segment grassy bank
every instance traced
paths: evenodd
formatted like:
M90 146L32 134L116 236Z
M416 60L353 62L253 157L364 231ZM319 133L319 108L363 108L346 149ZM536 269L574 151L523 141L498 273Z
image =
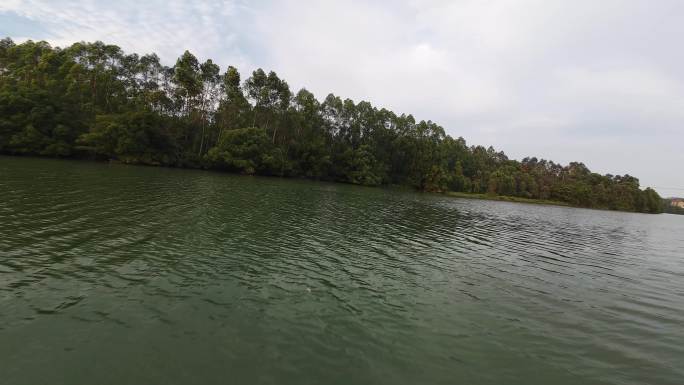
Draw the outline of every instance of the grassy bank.
M550 205L562 206L567 207L576 207L567 203L558 201L535 199L525 198L519 197L505 196L486 194L475 193L453 192L446 192L443 194L452 197L470 199L477 199L509 202L533 204Z

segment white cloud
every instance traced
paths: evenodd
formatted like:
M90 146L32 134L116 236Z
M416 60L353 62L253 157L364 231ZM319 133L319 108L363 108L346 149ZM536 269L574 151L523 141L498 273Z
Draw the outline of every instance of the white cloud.
M186 48L203 58L212 58L237 64L247 67L252 63L237 46L238 37L232 27L238 25L237 2L218 0L199 2L171 1L143 1L123 0L112 2L97 0L86 0L82 1L64 0L47 1L43 0L15 0L1 6L0 11L12 12L29 19L43 23L53 35L48 39L53 45L66 46L78 41L92 41L99 40L118 45L128 51L143 53L155 52L170 65Z
M675 79L669 78L658 72L645 69L631 69L591 70L584 68L571 68L558 71L557 76L559 87L557 95L567 105L572 105L572 101L581 100L582 111L574 111L577 115L581 112L609 125L618 127L620 135L631 134L639 134L647 130L649 135L656 133L664 135L674 135L682 130L681 124L684 120L684 89Z

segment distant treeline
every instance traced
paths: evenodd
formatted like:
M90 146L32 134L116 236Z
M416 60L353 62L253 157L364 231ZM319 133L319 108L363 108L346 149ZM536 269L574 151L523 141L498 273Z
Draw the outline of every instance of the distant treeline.
M680 200L683 198L669 198L663 200L663 211L667 213L675 214L684 215L684 208L672 205L672 201L675 200Z
M366 185L407 185L423 191L451 191L494 194L564 202L576 206L640 212L658 212L662 210L661 199L653 189L640 190L638 179L628 175L619 176L593 174L584 164L573 162L566 166L534 157L516 161L490 147L468 146L463 138L452 138L438 125L430 121L415 121L413 116L376 108L364 101L358 103L330 94L321 103L305 88L293 94L287 83L274 72L255 71L243 82L235 67L228 67L224 74L210 59L202 63L187 50L172 67L162 65L156 55L125 54L119 47L102 43L77 43L67 48L53 48L48 43L28 41L18 45L8 38L0 41L0 153L118 160L127 163L225 170L237 173L311 178Z

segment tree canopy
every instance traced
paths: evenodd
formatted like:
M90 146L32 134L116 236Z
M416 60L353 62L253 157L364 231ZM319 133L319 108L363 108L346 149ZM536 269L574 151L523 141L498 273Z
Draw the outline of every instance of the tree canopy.
M412 115L397 114L364 101L358 103L330 94L322 102L304 88L293 94L287 82L275 73L257 69L243 82L236 67L228 67L224 73L210 60L201 63L190 51L185 51L172 67L164 66L156 55L125 54L118 46L101 43L77 43L65 48L51 47L48 43L29 41L18 44L7 38L0 41L0 153L116 160L126 163L214 169L247 174L301 177L366 185L407 185L422 191L484 193L564 202L575 206L655 213L663 211L661 199L652 188L641 189L636 177L593 174L583 163L573 162L565 166L547 160L529 157L517 162L491 147L468 146L463 138L453 138L439 125L431 121L416 121Z

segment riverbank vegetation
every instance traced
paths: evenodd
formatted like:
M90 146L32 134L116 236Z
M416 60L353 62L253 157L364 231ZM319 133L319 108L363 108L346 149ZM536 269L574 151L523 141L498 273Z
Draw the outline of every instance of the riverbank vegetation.
M65 48L51 47L48 43L28 41L21 44L5 39L0 42L0 153L117 160L125 163L214 169L238 173L310 178L366 185L401 184L425 191L485 194L564 203L573 206L656 213L662 210L661 199L653 189L640 190L638 179L629 175L601 175L592 172L582 163L574 162L564 166L547 160L530 157L517 162L491 147L467 145L465 139L448 136L442 127L432 121L416 121L412 115L397 114L364 101L358 103L330 94L321 102L305 88L293 93L286 82L275 73L257 69L245 80L233 66L223 71L210 60L201 62L187 50L172 67L163 65L155 54L125 54L119 47L102 43L77 43Z

